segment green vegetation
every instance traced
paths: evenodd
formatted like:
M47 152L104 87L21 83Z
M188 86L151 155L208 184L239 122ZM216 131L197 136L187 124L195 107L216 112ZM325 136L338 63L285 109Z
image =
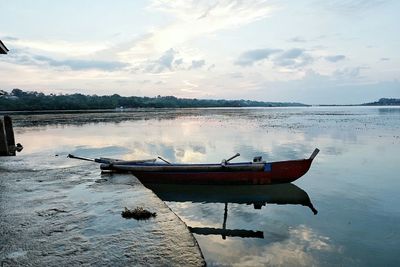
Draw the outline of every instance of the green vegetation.
M52 94L48 95L34 91L28 92L18 89L14 89L9 93L0 89L0 111L43 110L79 110L102 109L113 109L121 107L126 108L185 108L208 107L269 107L292 106L307 106L300 103L289 103L267 102L244 100L217 100L177 98L173 96L141 97L134 96L128 97L124 97L117 94L109 96L85 95L81 94L59 95Z
M400 99L390 98L382 98L378 101L369 103L362 104L362 105L367 106L400 106Z

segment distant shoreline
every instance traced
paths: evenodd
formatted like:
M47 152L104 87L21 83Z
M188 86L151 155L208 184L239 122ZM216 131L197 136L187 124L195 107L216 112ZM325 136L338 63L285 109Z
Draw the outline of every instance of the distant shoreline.
M308 105L306 106L290 106L268 107L203 107L171 108L128 108L123 110L111 109L93 109L71 110L14 110L12 111L0 110L0 115L14 115L49 114L66 114L89 113L105 113L116 112L114 113L123 112L138 112L170 110L186 110L203 109L207 110L218 109L224 110L222 109L266 109L293 108L334 107L367 107L386 108L391 107L400 108L400 105L380 105L382 106L374 105Z
M237 100L216 99L178 98L174 96L167 96L145 97L133 96L125 97L117 94L100 96L96 95L85 95L77 93L76 94L58 95L53 94L47 95L43 93L34 91L24 91L20 89L14 89L10 92L0 90L0 110L6 111L25 111L48 110L91 110L116 109L123 110L127 108L209 108L232 107L280 107L303 106L309 106L305 104L293 102L271 102L248 100L241 99Z
M348 104L344 105L336 104L320 104L317 106L400 106L400 99L392 98L382 98L375 102L366 103L362 104Z
M325 104L311 105L295 102L272 102L249 100L242 99L238 100L215 99L179 98L172 96L143 97L133 96L124 97L117 94L100 96L96 95L70 94L65 95L61 94L58 95L52 94L47 95L43 93L34 91L24 91L20 89L14 89L10 92L0 90L0 112L26 112L48 113L61 112L88 112L123 111L132 109L136 110L150 108L160 109L195 108L258 108L299 107L309 107L313 106L328 107L363 106L400 106L400 99L390 98L382 98L375 102L360 104Z
M319 105L314 105L312 106L319 107L400 107L400 104L394 105L383 105L365 104L317 104Z

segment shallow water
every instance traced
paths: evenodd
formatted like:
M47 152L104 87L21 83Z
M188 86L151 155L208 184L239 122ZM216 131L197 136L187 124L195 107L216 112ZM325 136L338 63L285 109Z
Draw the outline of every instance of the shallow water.
M308 173L294 183L295 193L299 195L299 199L288 199L285 195L292 195L294 188L273 189L240 189L250 191L249 196L260 195L256 200L251 198L243 201L241 192L206 188L188 188L182 192L174 188L154 188L167 203L191 228L198 241L209 266L255 266L259 265L290 266L396 266L400 264L397 254L400 243L400 193L400 181L398 175L400 168L400 107L309 107L303 108L214 109L162 110L142 110L131 112L13 115L16 128L16 139L26 147L18 157L30 158L29 163L38 168L37 162L44 157L64 157L69 153L92 157L104 156L131 159L147 158L159 155L172 162L218 162L239 152L243 161L251 160L255 156L261 156L268 161L304 158L309 156L316 146L321 150ZM319 212L315 215L307 203L307 198ZM65 159L65 167L78 163L70 159Z

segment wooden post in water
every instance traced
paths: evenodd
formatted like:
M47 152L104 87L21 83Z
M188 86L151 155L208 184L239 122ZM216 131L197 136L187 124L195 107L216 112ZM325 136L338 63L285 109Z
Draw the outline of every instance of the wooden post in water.
M12 123L11 117L6 115L4 119L0 119L0 156L15 156L16 154L16 149L19 148L15 146L15 140ZM18 146L20 146L19 143Z
M2 118L0 118L0 156L7 156L9 155L7 141L6 135L4 122Z
M14 130L13 132L12 120L10 116L6 115L5 117L4 115L4 124L5 128L6 140L8 148L8 155L11 156L15 156L16 154L15 143Z

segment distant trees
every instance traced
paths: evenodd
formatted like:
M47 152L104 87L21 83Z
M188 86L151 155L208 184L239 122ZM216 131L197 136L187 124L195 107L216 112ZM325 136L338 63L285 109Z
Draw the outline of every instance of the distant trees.
M130 108L182 108L205 107L267 107L290 106L305 106L304 104L296 103L287 103L267 102L244 100L220 100L198 99L177 98L173 96L141 97L133 96L127 97L123 97L117 94L106 96L75 94L58 95L52 94L47 95L43 93L34 91L24 91L20 89L14 89L9 93L0 89L0 110L4 111L8 110L12 111L23 110L78 110L101 109L114 109L119 107Z
M395 105L399 106L400 104L400 99L390 98L382 98L378 100L379 101L364 104L362 105L373 106L388 106Z

